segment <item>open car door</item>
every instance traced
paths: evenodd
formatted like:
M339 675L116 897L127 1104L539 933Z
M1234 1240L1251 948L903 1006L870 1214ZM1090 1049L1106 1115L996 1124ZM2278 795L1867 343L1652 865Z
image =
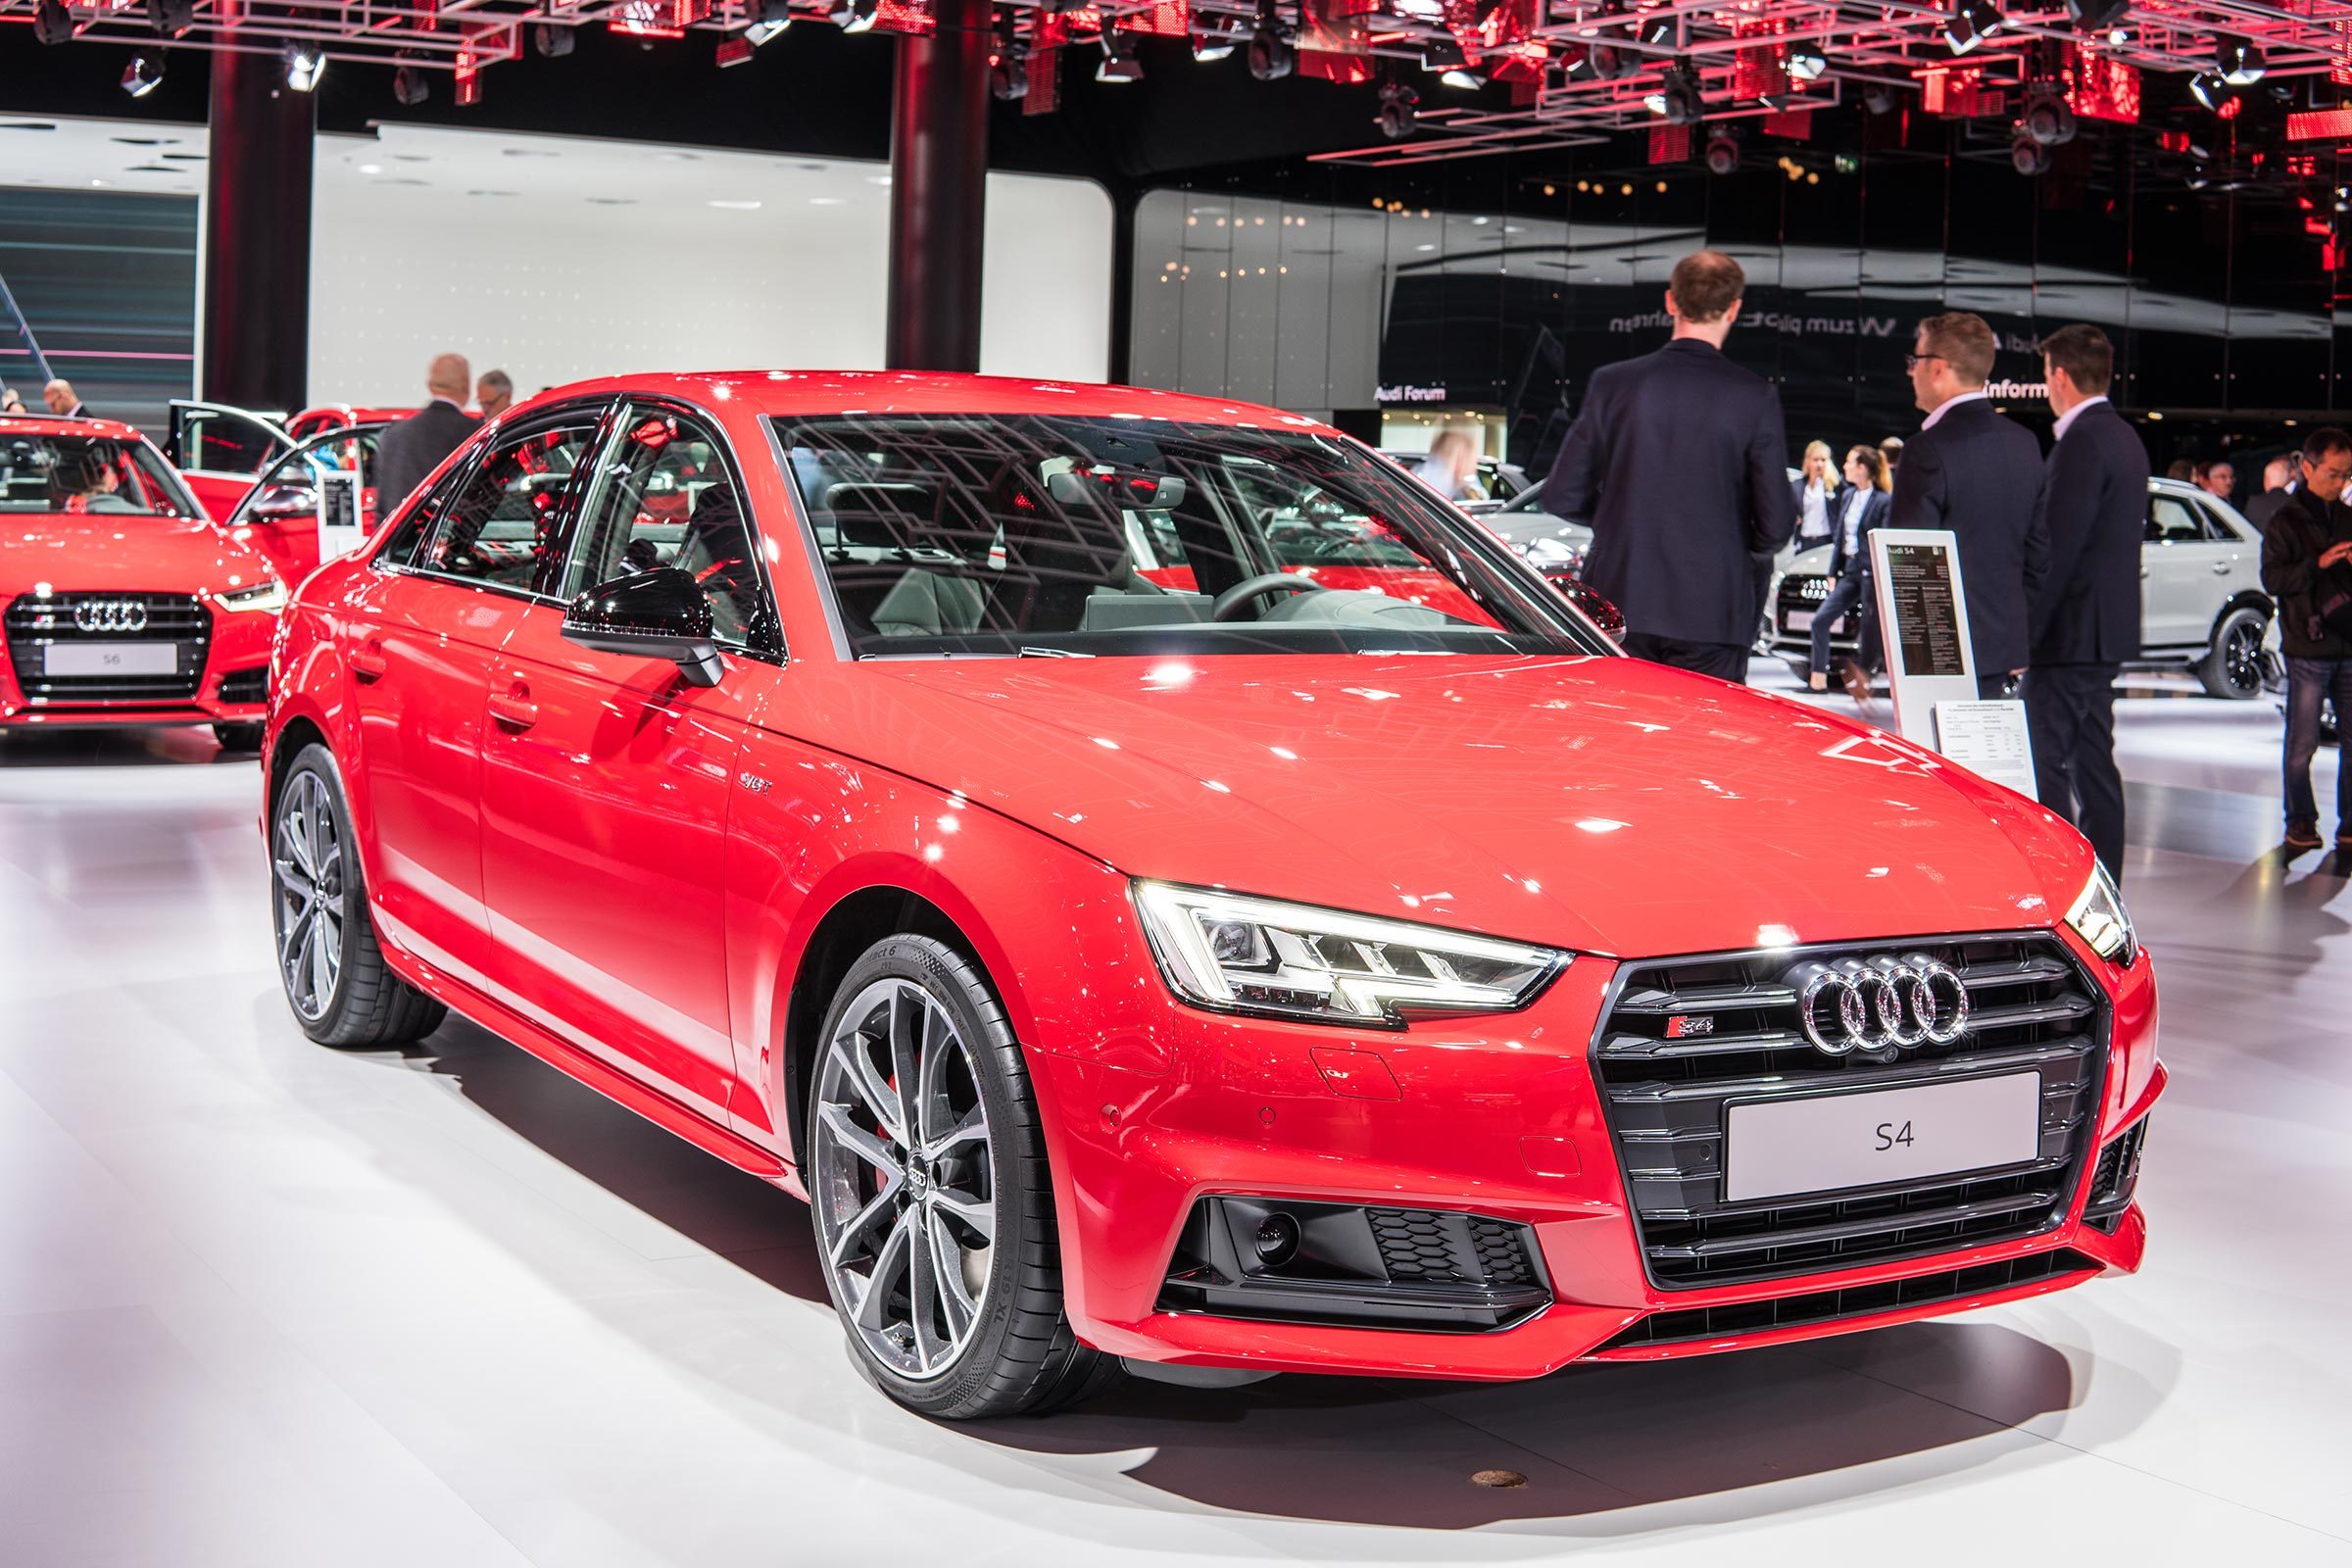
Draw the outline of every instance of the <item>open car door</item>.
M226 516L226 527L264 553L288 585L298 583L325 560L355 549L372 534L379 516L371 472L383 424L355 424L329 429L292 447L268 466Z
M196 399L174 399L170 403L171 422L168 455L213 519L225 519L253 486L259 473L295 445L276 416Z

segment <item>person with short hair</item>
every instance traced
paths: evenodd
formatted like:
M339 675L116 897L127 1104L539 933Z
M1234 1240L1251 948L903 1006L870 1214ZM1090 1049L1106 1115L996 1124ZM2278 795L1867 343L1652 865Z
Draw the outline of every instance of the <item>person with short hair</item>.
M2165 477L2169 480L2202 485L2202 465L2186 458L2179 458L2172 461L2166 468Z
M2028 537L2036 525L2043 466L2039 444L2027 429L1993 411L1984 390L1995 362L1998 341L1983 317L1954 311L1920 321L1907 361L1917 405L1928 416L1908 444L1895 482L1888 526L1899 529L1945 529L1955 534L1974 662L1982 697L2010 697L2029 661L2028 606L2034 568L2046 552Z
M2079 826L2112 878L2120 883L2126 837L2126 799L2114 756L2114 683L2122 663L2139 656L2141 620L2140 560L2146 515L2150 459L2138 434L2107 399L2113 376L2113 345L2097 327L2074 323L2051 333L2041 344L2048 403L2057 417L2055 441L2045 466L2035 536L2046 542L2047 563L2030 597L2031 668L2024 691L2040 803Z
M44 403L52 416L65 418L86 418L90 416L80 398L69 381L61 377L52 379L44 385L42 393Z
M1892 479L1898 468L1903 456L1905 444L1901 437L1889 436L1880 440L1879 451L1884 461L1888 489L1891 489Z
M387 516L477 428L477 421L464 412L463 403L471 387L470 368L464 356L446 352L432 360L427 375L428 403L416 414L388 425L378 439L373 481L377 493L379 516Z
M2273 516L2289 496L2296 479L2296 464L2292 456L2280 456L2271 460L2264 468L2264 491L2248 503L2242 514L2259 530L2265 530Z
M483 372L476 383L475 398L480 419L485 421L495 418L514 402L513 380L503 369L493 368Z
M1545 482L1541 505L1553 514L1587 519L1594 532L1583 579L1621 609L1629 628L1621 643L1634 656L1736 682L1743 681L1762 608L1758 569L1790 537L1796 509L1785 469L1787 441L1780 400L1771 382L1726 360L1721 349L1739 316L1746 277L1736 260L1720 251L1700 249L1675 264L1664 299L1674 335L1653 353L1596 369L1578 416Z
M2288 682L2287 718L2282 757L2284 847L2297 853L2321 847L2317 809L2310 765L2319 746L2322 704L2332 700L2340 726L2352 712L2352 510L2343 503L2347 483L2352 481L2352 436L2337 427L2323 427L2307 436L2298 460L2299 483L2275 514L2263 537L2262 583L2277 603ZM2338 767L2336 846L2339 856L2352 854L2352 764Z
M2211 495L2226 502L2233 502L2236 475L2233 465L2225 458L2204 465L2198 479L2199 484Z
M1426 456L1414 468L1415 475L1448 502L1456 502L1472 498L1479 455L1476 443L1468 431L1449 427L1439 431L1432 441Z

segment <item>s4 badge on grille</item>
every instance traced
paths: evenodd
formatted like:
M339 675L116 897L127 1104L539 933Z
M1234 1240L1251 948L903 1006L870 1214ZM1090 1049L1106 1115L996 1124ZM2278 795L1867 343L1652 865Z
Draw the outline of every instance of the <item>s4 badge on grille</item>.
M1712 1014L1679 1014L1670 1016L1667 1021L1665 1035L1669 1039L1677 1039L1713 1034L1715 1019Z

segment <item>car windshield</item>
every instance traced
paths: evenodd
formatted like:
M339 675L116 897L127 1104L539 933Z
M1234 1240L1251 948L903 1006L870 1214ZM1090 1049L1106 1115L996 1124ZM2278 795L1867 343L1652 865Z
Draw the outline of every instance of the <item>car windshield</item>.
M812 536L854 651L860 657L1073 657L1156 654L1608 652L1606 643L1541 584L1528 582L1492 542L1369 450L1327 433L1147 420L1023 416L848 416L775 420Z
M155 452L142 441L96 437L0 434L0 514L72 513L184 517L201 515L196 504Z

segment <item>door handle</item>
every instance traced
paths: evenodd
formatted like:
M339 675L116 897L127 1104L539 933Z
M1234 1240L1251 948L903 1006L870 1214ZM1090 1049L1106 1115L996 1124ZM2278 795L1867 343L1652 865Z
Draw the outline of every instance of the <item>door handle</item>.
M349 653L349 663L355 675L363 681L373 682L388 672L388 661L383 652L381 636L370 635L365 638Z
M2215 575L2229 575L2234 568L2234 563L2223 562L2213 564L2211 569Z
M505 694L493 692L488 700L488 710L493 718L503 725L515 730L527 729L536 723L539 715L538 706L531 701L527 682L519 677L514 678Z
M2144 580L2149 576L2149 569L2143 564L2140 569L2139 574L2140 578Z

